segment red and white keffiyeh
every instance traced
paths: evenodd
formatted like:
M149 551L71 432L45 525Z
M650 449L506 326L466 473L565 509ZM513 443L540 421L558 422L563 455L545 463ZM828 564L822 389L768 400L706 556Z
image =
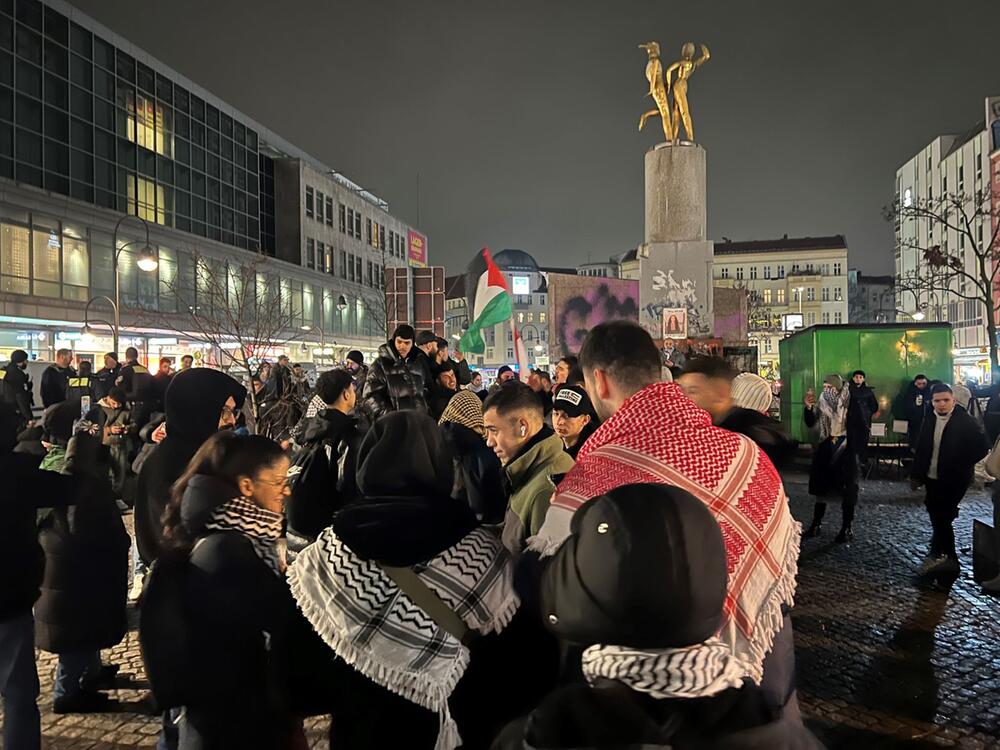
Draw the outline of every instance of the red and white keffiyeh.
M597 429L580 450L576 464L558 486L540 533L528 542L530 547L550 555L569 536L571 515L588 500L623 485L635 483L661 483L680 487L703 501L713 513L722 530L728 556L728 589L720 638L746 666L746 673L759 684L764 660L783 621L782 605L793 605L801 528L791 515L779 474L751 439L713 426L709 415L694 405L674 383L658 383L644 388L625 401L620 409Z

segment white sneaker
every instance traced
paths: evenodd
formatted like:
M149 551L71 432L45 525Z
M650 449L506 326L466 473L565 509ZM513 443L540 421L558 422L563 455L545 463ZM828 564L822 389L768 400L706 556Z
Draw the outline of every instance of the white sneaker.
M958 561L946 555L943 554L938 556L928 558L921 567L921 574L956 573L960 570Z
M140 574L134 576L132 586L128 595L128 600L131 602L135 602L139 600L143 591L144 583L144 576Z

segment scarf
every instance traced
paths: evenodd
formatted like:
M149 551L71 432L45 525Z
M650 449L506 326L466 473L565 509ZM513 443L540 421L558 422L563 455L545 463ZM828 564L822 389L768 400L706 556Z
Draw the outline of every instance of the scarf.
M849 384L839 392L824 388L818 400L819 417L818 424L819 433L822 440L832 437L840 437L846 435L846 425L850 395Z
M284 518L282 514L262 508L246 498L238 496L215 508L205 526L208 531L236 531L244 535L251 543L256 554L276 576L282 577L286 566L284 552L279 546Z
M440 728L435 750L452 750L462 743L448 707L448 699L469 664L469 650L404 595L376 562L361 560L329 527L295 559L287 575L296 602L313 627L335 653L373 682L439 715ZM520 604L513 587L513 569L509 556L496 537L480 527L415 571L426 585L462 618L469 628L483 635L504 630Z
M585 501L630 483L661 483L680 487L706 503L720 525L727 545L728 589L719 637L735 654L755 683L761 681L763 662L783 621L782 605L793 605L801 528L791 515L780 477L770 462L761 460L763 453L749 438L712 426L710 416L692 403L675 383L658 383L646 387L627 399L618 411L594 432L579 451L576 464L559 484L539 534L529 541L529 548L552 555L569 535L572 515Z
M483 413L483 402L475 393L469 390L462 390L452 397L439 420L439 424L451 422L461 425L475 432L481 437L485 438L485 433Z
M621 682L633 690L648 694L657 699L683 699L711 697L731 688L743 685L744 669L729 647L715 637L705 642L688 647L651 650L642 650L610 645L595 645L586 649L582 656L582 672L591 685L600 677Z
M319 395L313 395L308 404L305 415L306 418L310 418L314 417L322 411L327 409L327 405Z

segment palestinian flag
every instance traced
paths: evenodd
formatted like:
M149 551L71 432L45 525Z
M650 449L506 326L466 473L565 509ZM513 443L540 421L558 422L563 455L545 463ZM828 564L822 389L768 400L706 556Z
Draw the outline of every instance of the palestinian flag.
M469 327L460 340L461 352L483 354L486 347L481 332L497 324L511 320L513 312L512 298L502 273L494 263L487 247L483 249L470 263L466 276L467 306L469 313Z

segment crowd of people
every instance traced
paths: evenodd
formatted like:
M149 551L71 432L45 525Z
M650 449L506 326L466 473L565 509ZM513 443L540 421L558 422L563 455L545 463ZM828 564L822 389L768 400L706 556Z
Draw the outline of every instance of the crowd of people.
M254 374L248 389L222 371L164 360L152 375L130 348L122 366L111 352L98 373L71 368L71 352L61 351L42 379L43 418L34 424L22 352L11 357L0 402L0 450L9 490L0 508L0 556L8 574L0 590L0 672L7 748L39 748L38 682L33 645L59 655L52 707L56 713L107 711L118 665L101 663L100 652L125 637L127 598L139 599L139 639L156 709L163 714L159 748L304 748L303 718L330 714L332 748L577 748L628 747L818 748L798 713L792 619L800 536L777 470L791 463L797 448L770 416L770 384L715 357L665 358L641 326L617 320L591 329L578 356L565 356L551 373L501 368L490 386L444 338L401 324L367 367L359 351L309 385L301 369L284 358ZM810 488L818 499L809 534L818 534L829 495L843 497L842 542L851 540L862 452L878 405L859 370L847 385L830 375L819 398L808 394L804 417L820 431ZM983 438L943 383L929 386L933 414L918 433L913 477L927 486L934 560L955 555L951 526ZM122 506L134 506L134 541L122 524Z

